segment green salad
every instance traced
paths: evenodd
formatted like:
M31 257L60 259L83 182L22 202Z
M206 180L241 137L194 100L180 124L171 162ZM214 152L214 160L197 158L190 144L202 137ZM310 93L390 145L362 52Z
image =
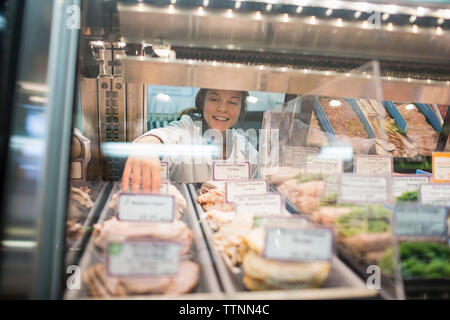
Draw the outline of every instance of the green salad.
M418 201L418 191L405 191L407 192L403 192L400 196L396 197L397 202L407 202Z
M347 237L359 234L360 233L372 233L385 232L390 229L390 222L391 212L381 205L367 205L365 206L353 208L350 213L340 216L336 221L336 225L340 233Z

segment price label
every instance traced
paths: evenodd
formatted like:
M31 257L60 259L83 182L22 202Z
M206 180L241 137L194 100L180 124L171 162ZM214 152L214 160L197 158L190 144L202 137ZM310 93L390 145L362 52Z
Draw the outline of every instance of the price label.
M309 174L337 175L343 174L343 164L342 160L338 159L323 159L317 156L312 155L308 155L306 159L306 173Z
M349 175L343 174L341 178L339 186L338 202L343 203L385 203L390 201L390 182L387 176L369 176Z
M393 194L394 198L399 196L405 192L409 192L418 191L421 184L424 184L429 182L429 177L424 175L419 176L417 175L412 175L406 176L396 176L392 178L393 186Z
M296 228L301 227L306 227L311 224L306 218L296 215L287 216L279 215L269 216L254 216L253 221L253 228L262 228L267 226L280 228L285 227L292 228L292 227Z
M173 275L177 274L178 270L180 253L181 247L179 243L173 242L163 242L149 241L145 242L137 241L132 241L128 242L112 242L108 243L107 266L108 274L112 276L150 276Z
M161 182L165 182L169 181L168 163L166 162L161 162Z
M266 228L266 238L264 255L267 259L297 262L324 261L330 261L332 257L333 241L333 234L330 229L322 228Z
M421 184L419 190L419 199L421 204L435 205L450 206L450 184Z
M82 161L73 161L75 162L71 162L70 173L70 178L73 180L78 180L83 179L83 165Z
M448 152L433 152L432 155L432 165L433 181L436 182L450 182L450 153Z
M261 215L259 216L268 215L278 215L282 213L283 207L283 203L281 194L276 192L272 193L268 193L257 195L249 195L237 196L235 199L235 205L236 215Z
M221 181L230 180L250 180L250 162L223 162L213 161L213 180Z
M413 236L436 237L446 237L447 230L446 226L447 216L447 208L440 206L418 205L408 204L397 204L394 209L394 220L395 234L401 236Z
M175 213L174 209L175 207L175 198L169 195L151 194L143 194L121 193L119 197L119 204L117 216L119 220L137 221L173 222Z
M282 163L284 166L301 167L305 167L306 159L307 155L313 155L318 154L319 150L316 148L301 147L293 146L283 146L282 151Z
M392 157L386 156L359 155L354 158L354 168L356 174L367 175L391 175L393 171L393 164Z
M236 181L226 182L225 186L226 196L226 202L231 203L235 201L235 197L241 195L247 195L262 194L268 192L268 180L251 180L247 181Z

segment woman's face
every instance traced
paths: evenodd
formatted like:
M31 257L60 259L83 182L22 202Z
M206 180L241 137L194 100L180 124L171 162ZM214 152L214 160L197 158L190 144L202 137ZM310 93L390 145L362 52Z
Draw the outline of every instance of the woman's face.
M203 115L206 122L209 128L218 130L224 133L228 129L235 125L238 120L241 111L242 93L238 91L218 90L208 90L205 99Z

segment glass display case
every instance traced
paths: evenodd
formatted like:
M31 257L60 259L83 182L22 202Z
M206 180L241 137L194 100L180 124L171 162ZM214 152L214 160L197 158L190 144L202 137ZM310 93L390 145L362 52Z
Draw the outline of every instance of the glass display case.
M219 1L211 0L123 1L76 0L62 2L46 1L38 7L29 0L19 11L23 18L22 32L17 37L19 57L9 80L10 98L0 97L9 104L11 132L2 133L8 141L3 169L1 285L2 296L53 299L120 298L141 299L323 299L382 298L391 299L448 297L449 266L447 225L449 188L450 70L450 7L442 2L385 1ZM219 106L209 118L204 103L216 103L227 100L226 112ZM230 134L225 136L209 131L225 124ZM47 34L44 41L33 36L37 32Z

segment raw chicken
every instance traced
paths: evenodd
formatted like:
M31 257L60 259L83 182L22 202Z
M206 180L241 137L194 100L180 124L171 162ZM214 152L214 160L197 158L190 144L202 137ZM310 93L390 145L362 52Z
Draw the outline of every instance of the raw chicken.
M175 276L121 277L108 276L105 265L101 264L96 264L89 267L83 274L83 281L88 288L91 295L95 297L106 297L151 294L177 295L189 292L198 284L200 267L194 262L186 260L181 260L179 266L178 272Z
M79 205L81 205L87 208L91 208L94 204L91 200L89 194L83 191L82 188L76 188L72 187L71 190L71 198L75 200L81 204ZM84 189L86 191L91 189Z
M199 196L196 201L202 206L205 211L209 211L213 209L223 211L234 211L234 206L230 203L226 203L225 195L225 191L218 189L220 188L215 188Z
M116 241L120 242L128 240L160 240L175 241L181 243L181 250L180 254L185 254L190 250L192 239L192 232L186 225L184 222L177 220L171 223L161 222L141 222L119 221L114 217L102 223L94 225L94 229L95 245L104 249L108 241Z

